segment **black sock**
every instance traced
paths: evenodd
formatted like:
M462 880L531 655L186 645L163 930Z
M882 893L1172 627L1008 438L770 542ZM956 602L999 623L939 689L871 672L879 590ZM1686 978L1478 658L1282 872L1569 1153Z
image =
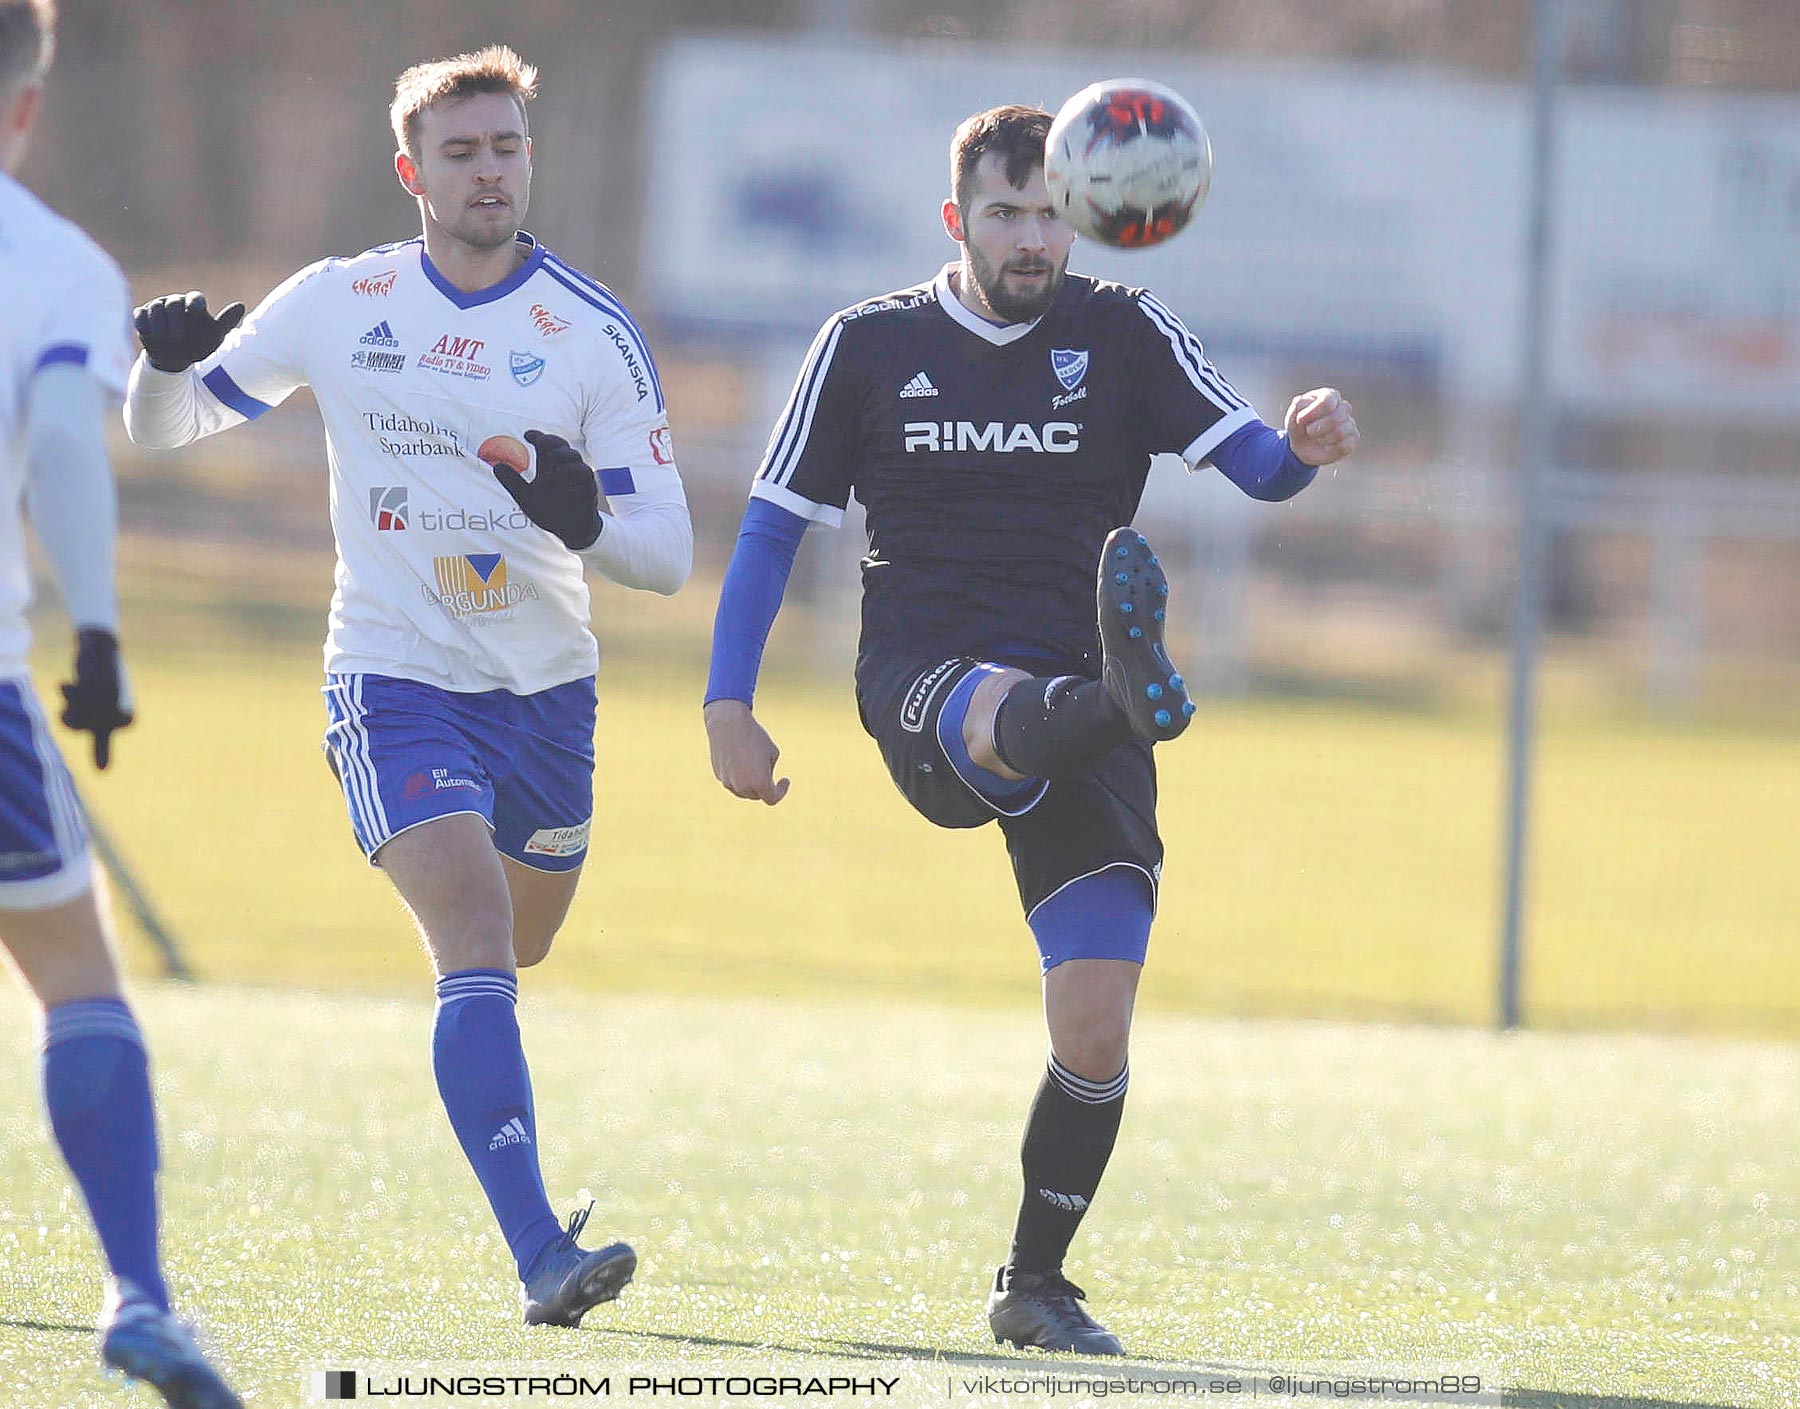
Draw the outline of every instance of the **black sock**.
M1019 681L1006 693L996 713L994 728L995 750L1015 772L1052 781L1077 778L1090 771L1110 751L1133 736L1129 722L1113 703L1102 682L1068 676L1034 677Z
M1128 1067L1109 1082L1091 1082L1072 1073L1052 1057L1028 1117L1021 1149L1024 1189L1009 1262L1016 1271L1045 1272L1059 1269L1103 1174L1117 1139L1128 1080Z

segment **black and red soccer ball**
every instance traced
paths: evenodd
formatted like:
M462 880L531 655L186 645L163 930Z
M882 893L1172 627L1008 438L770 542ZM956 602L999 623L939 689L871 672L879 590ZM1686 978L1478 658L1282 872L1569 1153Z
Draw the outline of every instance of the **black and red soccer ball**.
M1212 153L1205 127L1192 107L1175 91L1148 79L1112 79L1088 86L1065 103L1053 121L1046 144L1045 178L1057 210L1079 234L1115 248L1145 248L1165 242L1187 225L1207 195L1212 175Z

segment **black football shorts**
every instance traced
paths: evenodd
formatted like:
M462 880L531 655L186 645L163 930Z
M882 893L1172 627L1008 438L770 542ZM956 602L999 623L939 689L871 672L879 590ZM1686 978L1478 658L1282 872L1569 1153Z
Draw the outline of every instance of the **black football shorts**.
M917 811L935 824L946 828L973 828L997 819L1005 836L1022 905L1028 918L1039 904L1073 880L1123 863L1142 872L1155 891L1164 850L1155 820L1156 780L1151 745L1135 739L1110 751L1092 771L1078 780L1053 782L1012 802L989 802L959 773L939 741L938 718L956 686L983 663L973 656L882 663L858 672L858 703L864 729L875 739L895 785Z

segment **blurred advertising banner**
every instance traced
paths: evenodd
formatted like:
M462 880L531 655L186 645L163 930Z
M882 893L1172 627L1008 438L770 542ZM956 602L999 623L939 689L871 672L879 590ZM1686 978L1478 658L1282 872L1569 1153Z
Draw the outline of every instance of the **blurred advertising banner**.
M948 135L969 112L1008 101L1055 107L1095 78L1130 73L1170 83L1193 101L1210 129L1217 164L1210 199L1189 234L1161 249L1127 254L1078 246L1073 268L1155 289L1221 354L1306 362L1371 364L1477 402L1508 401L1516 391L1525 209L1528 93L1523 89L1375 65L1302 68L1157 56L1093 58L968 45L817 46L690 38L664 51L651 87L643 276L675 335L707 338L808 336L827 313L860 297L924 280L955 254L937 214L948 187ZM1561 397L1618 411L1710 412L1784 421L1800 418L1800 100L1659 90L1571 89L1565 96L1558 186L1556 380Z
M1561 390L1573 399L1647 409L1718 410L1757 420L1800 421L1800 101L1759 95L1701 95L1610 89L1570 94L1559 185L1555 365Z

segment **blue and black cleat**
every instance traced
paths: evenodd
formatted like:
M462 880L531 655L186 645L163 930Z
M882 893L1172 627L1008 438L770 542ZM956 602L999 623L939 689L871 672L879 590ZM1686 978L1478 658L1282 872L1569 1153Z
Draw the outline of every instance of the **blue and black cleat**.
M620 1241L594 1251L584 1250L575 1243L592 1210L593 1205L570 1216L567 1232L560 1242L540 1257L522 1287L523 1324L578 1327L584 1314L596 1305L616 1299L635 1274L638 1259L632 1247Z
M110 1368L154 1387L172 1409L242 1409L242 1400L226 1383L195 1343L189 1329L177 1317L142 1296L133 1296L133 1284L115 1284L101 1318L101 1360Z
M1116 528L1106 539L1097 575L1097 612L1102 651L1102 679L1111 699L1127 718L1134 733L1152 744L1172 740L1185 730L1195 710L1183 679L1169 660L1164 644L1168 581L1145 537L1132 527Z

